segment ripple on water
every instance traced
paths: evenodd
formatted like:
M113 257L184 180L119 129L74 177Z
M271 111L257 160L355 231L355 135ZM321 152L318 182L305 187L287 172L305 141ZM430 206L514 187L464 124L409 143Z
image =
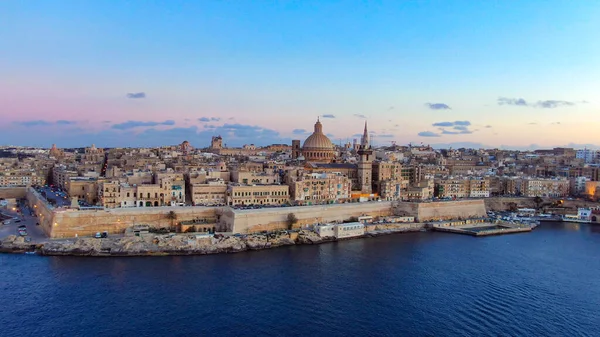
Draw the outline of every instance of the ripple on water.
M600 277L600 235L553 226L524 235L479 238L433 233L415 233L313 246L293 247L249 253L195 257L102 259L33 257L14 255L0 255L0 297L4 303L10 303L10 310L0 310L0 325L3 337L22 335L182 336L199 335L244 336L323 336L367 335L372 336L600 336L597 314L600 293L595 284Z

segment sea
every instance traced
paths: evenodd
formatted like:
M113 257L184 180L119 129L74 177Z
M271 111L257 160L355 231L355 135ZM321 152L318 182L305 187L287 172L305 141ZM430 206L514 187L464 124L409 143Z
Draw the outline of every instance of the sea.
M448 233L418 232L308 246L299 246L223 255L166 257L90 258L82 257L46 257L31 255L0 255L0 336L348 336L600 336L600 226L570 223L544 223L532 232L479 238Z

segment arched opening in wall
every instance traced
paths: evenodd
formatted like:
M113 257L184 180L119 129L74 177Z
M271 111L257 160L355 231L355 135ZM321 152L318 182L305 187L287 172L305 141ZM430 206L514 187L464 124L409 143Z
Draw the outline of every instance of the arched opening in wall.
M597 217L596 216L592 216L591 219L592 222L597 222Z
M139 207L143 207L143 203L141 200L139 203Z
M145 206L147 207L151 207L152 205L153 204L149 201L147 201Z
M155 201L154 204L155 207L158 207L159 206L158 201Z

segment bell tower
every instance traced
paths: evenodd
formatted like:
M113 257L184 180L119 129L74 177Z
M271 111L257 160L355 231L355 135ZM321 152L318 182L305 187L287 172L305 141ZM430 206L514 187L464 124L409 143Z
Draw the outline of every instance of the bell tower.
M357 152L359 156L358 167L358 178L362 195L363 194L372 194L372 162L373 152L369 143L369 138L367 126L367 122L365 121L364 131L363 135L361 139L361 143Z

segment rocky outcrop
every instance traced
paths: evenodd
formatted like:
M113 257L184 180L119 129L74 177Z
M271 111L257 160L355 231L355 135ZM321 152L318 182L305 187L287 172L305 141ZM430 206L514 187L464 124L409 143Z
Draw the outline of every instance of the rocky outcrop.
M31 251L35 251L37 247L33 244L25 242L25 238L21 236L11 235L2 240L0 243L0 252L9 253L21 253Z
M256 250L296 244L287 234L251 235L243 237L233 236L199 237L192 235L152 235L141 237L107 238L102 239L90 238L80 238L72 240L53 241L43 245L38 251L43 255L67 255L90 256L130 256L153 255L196 255L222 253L232 253L250 250Z
M308 230L301 230L300 232L291 234L286 232L263 234L235 235L231 236L217 235L213 237L199 236L191 234L167 235L151 235L126 237L92 238L80 238L65 240L53 240L43 244L33 245L26 242L23 237L12 235L0 242L0 252L7 252L18 253L34 251L42 255L100 256L135 256L158 255L195 255L242 252L248 250L259 250L299 244L318 244L337 240L333 237L321 237L315 232ZM395 232L419 230L422 226L393 225L377 227L377 233L369 233L364 236L373 236L391 234Z

